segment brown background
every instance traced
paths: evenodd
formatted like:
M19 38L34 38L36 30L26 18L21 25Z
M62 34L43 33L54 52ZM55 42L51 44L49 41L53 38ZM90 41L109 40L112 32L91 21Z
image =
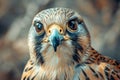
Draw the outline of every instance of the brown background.
M92 45L98 52L102 54L118 60L119 62L120 58L120 0L0 0L0 80L20 80L21 75L24 67L29 57L29 53L27 43L27 37L30 26L34 15L38 12L44 9L54 7L65 7L73 9L79 12L84 19L86 24L87 24L88 29L90 32L91 33Z

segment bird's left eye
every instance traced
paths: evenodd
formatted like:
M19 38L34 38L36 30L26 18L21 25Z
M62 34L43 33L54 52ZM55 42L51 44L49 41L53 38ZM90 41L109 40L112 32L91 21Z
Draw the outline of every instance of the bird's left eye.
M41 22L37 21L35 21L34 24L34 26L37 32L38 32L42 31L43 27L43 24Z
M73 30L77 30L77 26L78 26L76 21L74 20L70 20L68 23L68 27Z
M68 28L67 26L68 31L73 32L77 31L78 27L78 19L76 18L74 18L68 21Z

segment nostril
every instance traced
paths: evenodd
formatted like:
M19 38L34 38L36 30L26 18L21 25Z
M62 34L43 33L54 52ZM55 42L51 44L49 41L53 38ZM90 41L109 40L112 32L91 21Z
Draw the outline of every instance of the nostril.
M48 31L50 35L51 31L51 30Z
M51 34L51 30L49 29L47 32L48 36L49 35Z
M61 28L60 30L60 34L62 32Z
M63 32L61 28L59 31L62 35Z

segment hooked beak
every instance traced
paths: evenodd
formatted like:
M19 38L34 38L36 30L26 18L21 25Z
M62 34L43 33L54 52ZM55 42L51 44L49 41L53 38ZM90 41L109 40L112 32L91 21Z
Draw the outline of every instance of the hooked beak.
M50 36L49 37L50 44L53 46L55 53L57 50L57 48L61 43L63 39L63 36L59 33L57 29L53 29L51 32Z

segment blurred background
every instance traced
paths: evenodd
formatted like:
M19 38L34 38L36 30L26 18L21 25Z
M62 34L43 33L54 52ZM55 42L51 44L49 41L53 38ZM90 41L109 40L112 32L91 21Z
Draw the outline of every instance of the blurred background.
M0 80L20 80L21 75L24 67L26 63L29 58L29 54L27 42L27 37L30 26L33 18L36 13L44 9L54 7L65 7L70 8L80 13L81 15L84 19L88 29L90 31L92 43L92 46L100 53L108 56L119 61L120 61L120 0L0 0Z

